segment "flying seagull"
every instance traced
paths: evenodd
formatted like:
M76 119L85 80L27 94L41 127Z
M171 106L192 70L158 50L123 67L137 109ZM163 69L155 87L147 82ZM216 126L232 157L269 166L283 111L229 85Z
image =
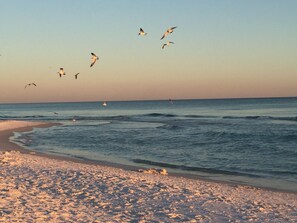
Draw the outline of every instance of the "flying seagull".
M34 86L38 86L34 83L30 83L26 85L25 86L26 89L27 87L33 85Z
M140 28L140 30L138 34L138 35L143 36L144 36L148 34L142 30L144 29Z
M78 73L74 75L75 77L76 80L77 78L77 77L79 73Z
M162 48L163 50L165 46L169 46L170 44L174 44L174 42L169 42L171 41L168 42L164 44L163 44Z
M90 66L91 68L95 63L98 59L99 61L99 57L97 56L93 53L91 53L92 57L91 58L92 62Z
M67 74L65 73L63 68L60 68L59 72L58 73L60 77L63 75Z
M167 36L167 35L172 33L175 28L177 28L177 25L176 27L172 27L166 30L166 31L160 40L161 40Z

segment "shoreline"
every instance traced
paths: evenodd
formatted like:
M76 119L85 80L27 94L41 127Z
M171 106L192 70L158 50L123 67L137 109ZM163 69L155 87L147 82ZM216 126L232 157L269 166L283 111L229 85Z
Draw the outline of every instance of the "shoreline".
M29 126L23 126L15 128L8 129L3 131L0 127L0 151L13 151L13 150L21 152L21 153L37 155L37 156L63 161L68 161L75 162L83 164L92 165L104 166L108 167L119 168L128 171L133 171L137 172L141 169L149 169L149 167L140 167L136 165L135 166L127 164L116 163L108 161L99 161L76 157L58 155L30 150L20 145L16 142L9 141L14 134L14 132L28 132L33 130L33 128L48 128L53 126L62 125L61 123L41 122L29 121ZM280 192L292 194L297 194L297 191L282 189L266 186L252 185L252 183L247 183L239 180L232 182L227 180L217 179L200 175L179 171L175 171L169 168L165 170L169 170L171 171L167 174L172 177L182 178L207 182L213 182L226 185L233 186L245 186L250 187L277 192ZM153 165L151 168L155 168ZM23 122L21 121L15 121L18 122ZM0 122L1 125L1 119Z
M239 222L247 221L260 222L297 222L297 195L284 192L273 191L249 186L225 184L221 182L213 182L201 179L192 179L170 175L150 174L126 170L121 168L86 162L80 162L75 159L48 155L27 150L10 142L8 137L3 144L3 139L17 131L28 131L34 127L48 127L57 123L46 123L36 126L32 125L25 128L18 128L2 131L0 127L0 222L12 222L16 221L29 222L144 222ZM6 150L4 146L8 146Z
M10 125L21 122L19 126L13 127L4 127L2 130L0 127L0 151L9 151L14 150L19 151L24 153L28 153L32 151L28 150L21 146L15 143L10 141L10 139L14 134L14 132L25 132L32 131L34 127L42 128L46 128L57 125L61 125L58 123L36 122L34 122L13 121L7 120L9 121L1 121L0 119L0 125L6 122L15 122Z

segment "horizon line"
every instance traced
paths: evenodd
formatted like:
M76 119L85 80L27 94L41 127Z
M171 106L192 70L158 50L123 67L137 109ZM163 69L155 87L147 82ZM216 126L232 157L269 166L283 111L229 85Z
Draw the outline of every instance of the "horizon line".
M58 101L38 102L3 102L5 103L0 102L0 105L11 104L38 104L57 103L84 103L103 102L131 102L150 101L166 101L170 100L177 101L198 100L236 100L243 99L241 100L256 99L281 99L288 98L286 99L293 98L297 98L297 96L270 96L266 97L238 97L214 98L178 98L158 99L146 99L126 100L96 100L76 101Z

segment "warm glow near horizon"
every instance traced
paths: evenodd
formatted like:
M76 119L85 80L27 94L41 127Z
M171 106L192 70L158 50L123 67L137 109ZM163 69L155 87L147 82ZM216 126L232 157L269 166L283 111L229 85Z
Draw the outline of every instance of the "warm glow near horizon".
M296 28L297 14L297 2L292 0L284 1L198 1L194 0L184 1L106 1L58 1L40 2L32 0L22 2L15 0L0 2L0 26L2 30L0 38L0 103L29 102L128 100L154 100L172 98L180 99L270 97L286 97L297 96L297 32ZM90 68L91 52L97 53L99 59L94 66ZM160 40L166 29L173 26L177 26L173 33ZM61 78L57 73L62 66L67 74ZM140 26L149 34L145 36L138 36ZM162 49L162 44L171 41L175 43ZM24 88L30 82L36 83L37 87L32 86ZM73 76L79 72L77 81Z

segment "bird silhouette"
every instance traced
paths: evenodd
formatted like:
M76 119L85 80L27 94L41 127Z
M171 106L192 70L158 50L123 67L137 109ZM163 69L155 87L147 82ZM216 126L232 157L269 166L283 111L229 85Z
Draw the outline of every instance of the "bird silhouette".
M175 28L177 28L177 25L176 27L172 27L167 29L163 36L162 36L160 40L161 40L167 36L167 35L172 33Z
M142 30L144 29L140 28L140 30L138 34L138 35L143 36L144 36L148 34Z
M170 42L170 41L162 45L162 49L164 49L165 46L170 46L168 45L174 44L174 42Z
M92 55L91 60L92 62L90 66L91 67L94 65L97 60L99 60L99 57L93 53L90 54Z
M32 85L36 87L37 85L34 83L30 83L26 85L25 86L26 89L27 87Z
M60 68L60 69L58 73L61 78L63 76L61 75L66 75L66 74L63 68Z

